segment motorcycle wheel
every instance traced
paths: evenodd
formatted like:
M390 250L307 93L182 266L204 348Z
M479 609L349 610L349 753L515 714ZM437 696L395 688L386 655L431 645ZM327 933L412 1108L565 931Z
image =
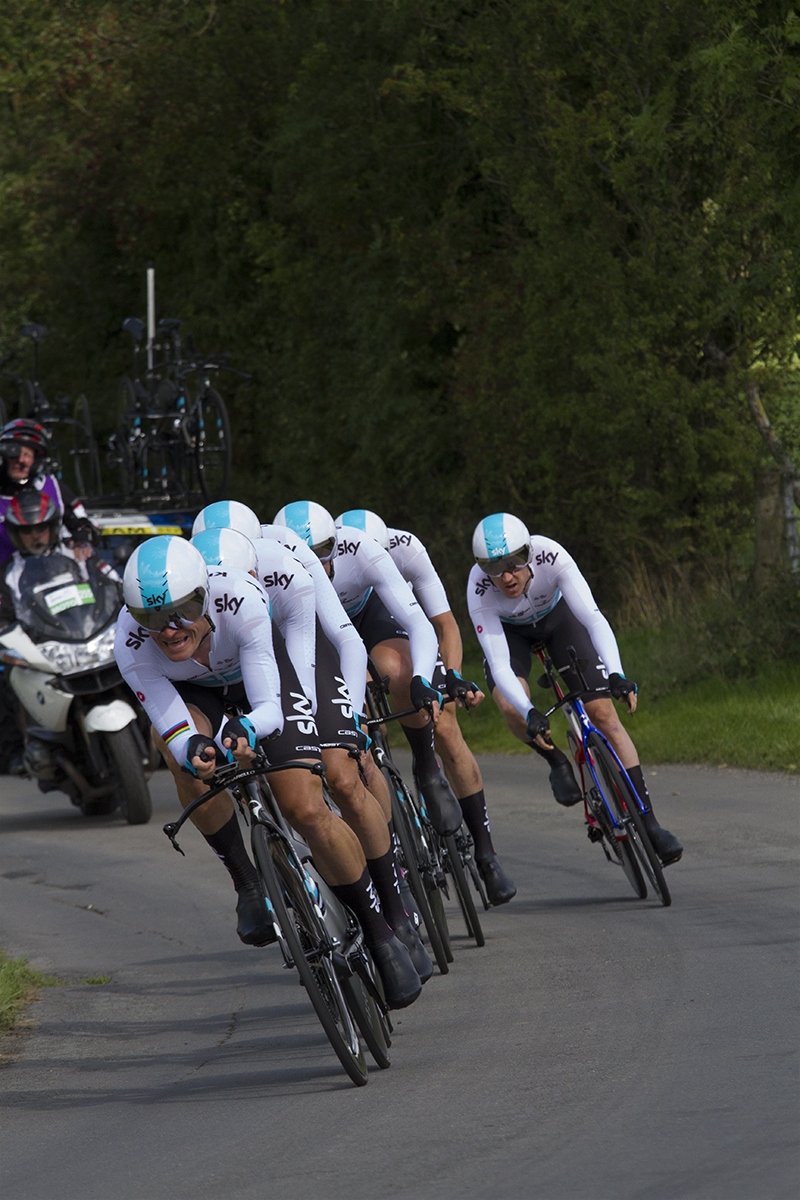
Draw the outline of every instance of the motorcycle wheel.
M144 772L144 766L140 752L130 727L125 727L119 730L104 733L102 737L114 777L120 781L117 797L118 804L128 823L132 825L148 823L152 815L152 803Z

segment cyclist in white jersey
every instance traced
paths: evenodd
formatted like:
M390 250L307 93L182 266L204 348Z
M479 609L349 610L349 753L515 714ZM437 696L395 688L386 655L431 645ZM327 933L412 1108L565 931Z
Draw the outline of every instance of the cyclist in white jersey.
M402 901L394 849L381 804L367 789L361 766L360 746L367 742L359 727L336 652L317 624L316 581L277 539L257 538L251 542L239 529L251 519L257 524L256 515L246 508L247 518L240 512L224 511L222 501L201 512L206 528L191 539L210 566L235 567L252 573L260 582L272 605L273 641L281 677L286 676L286 657L295 671L305 694L305 716L316 721L322 758L326 768L326 781L341 815L358 837L366 856L367 868L378 893L383 914L396 937L404 943L423 984L432 976L433 966ZM240 528L209 525L215 520L235 520ZM297 696L294 710L303 709L303 697ZM341 619L350 624L334 596ZM321 571L326 590L332 591L326 575Z
M386 549L403 577L407 581L436 632L440 653L432 683L439 689L445 689L453 701L473 708L484 698L476 684L463 679L460 672L463 654L461 635L441 580L425 547L418 537L408 531L387 527L381 518L371 510L357 509L345 512L336 519L337 527L348 525L361 529ZM476 862L491 903L497 905L510 901L516 893L515 885L500 863L493 845L481 774L474 756L464 740L453 706L443 708L434 736L434 744L474 842Z
M615 699L626 701L629 713L636 710L637 685L624 676L617 643L608 621L599 610L587 582L564 547L550 539L531 535L523 522L509 513L496 513L480 522L472 538L476 563L469 576L467 596L470 615L484 653L487 682L512 734L531 746L551 765L550 780L556 800L567 807L583 799L566 755L553 745L547 719L531 703L528 680L536 644L546 646L557 670L571 690L582 686L571 668L567 648L572 646L587 665L583 672L589 687L599 689L584 698L587 714L611 744L630 777L643 804L645 824L654 847L664 865L677 861L684 850L677 838L656 821L635 747L606 691Z
M136 693L153 723L155 740L173 777L183 807L205 790L214 772L216 749L229 753L242 765L252 762L260 739L272 764L297 759L313 762L320 760L316 723L308 718L308 702L292 669L284 689L273 651L269 600L257 581L239 570L209 571L198 549L180 538L156 537L138 547L127 564L122 587L128 610L118 621L114 652L122 675ZM404 945L397 940L383 917L358 838L346 824L326 806L319 777L300 770L273 776L272 787L284 815L308 842L318 868L343 902L353 909L362 925L392 1007L405 1007L419 996L422 984ZM237 893L238 935L247 944L265 945L275 937L255 870L246 852L230 796L223 792L192 816L194 822L228 870ZM302 715L292 712L295 704L302 703Z
M443 835L457 831L462 821L462 812L437 762L433 744L433 731L439 719L443 695L430 684L439 653L435 631L387 551L361 530L345 525L338 532L332 517L322 506L310 501L299 501L283 507L274 520L287 525L301 535L324 562L340 602L365 643L381 676L388 676L392 704L398 711L414 707L418 713L399 722L412 750L415 781L434 825Z

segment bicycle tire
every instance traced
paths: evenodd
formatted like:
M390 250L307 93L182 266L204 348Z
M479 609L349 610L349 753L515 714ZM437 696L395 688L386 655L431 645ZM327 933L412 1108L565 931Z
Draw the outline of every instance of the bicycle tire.
M474 902L462 859L462 848L459 844L460 834L447 835L443 840L446 851L445 869L452 877L456 895L469 936L474 939L478 947L485 946L485 938Z
M340 980L348 1005L366 1046L377 1066L382 1069L388 1069L391 1065L391 1059L388 1052L391 1045L391 1038L387 1020L371 992L368 985L361 976L361 971L369 971L374 981L380 986L374 969L367 958L368 952L363 946L358 952L358 961L352 964L354 973Z
M124 498L131 498L135 490L136 480L136 465L131 440L130 424L136 413L136 391L132 380L127 376L123 376L119 384L115 407L116 419L114 436L110 441L107 462L109 466L116 466L120 491Z
M326 940L325 932L313 908L305 882L299 875L278 838L270 839L263 824L255 823L251 832L253 855L267 896L271 903L290 957L299 975L326 1036L348 1076L357 1087L368 1083L367 1068L357 1029L343 993L336 971L328 955L322 949Z
M409 886L420 913L427 937L441 974L448 974L452 955L448 956L449 940L446 945L441 932L441 914L434 915L431 905L429 891L422 878L418 864L419 853L406 809L406 805L412 802L410 796L403 796L404 786L396 784L388 769L383 770L390 790L394 828L400 852L400 867L405 870Z
M75 464L76 495L90 499L102 496L102 482L98 450L93 431L89 404L86 396L81 394L76 401L73 412L74 422L74 444L73 453Z
M225 401L214 388L206 388L199 394L192 412L193 429L197 476L205 500L210 503L223 498L228 489L231 474L232 456L230 424Z
M602 842L607 858L621 867L638 899L644 899L647 895L647 886L635 853L631 846L626 824L627 812L615 780L619 773L601 738L591 734L587 740L587 750L602 781L602 786L598 788L593 787L585 798L587 816L591 814L602 836ZM618 828L625 830L626 835L623 839L615 836ZM585 769L591 774L588 761Z
M605 744L597 735L590 735L588 743L600 766L605 780L617 805L628 833L626 846L638 862L643 879L650 885L664 907L671 905L671 896L663 874L663 869L645 829L641 813L639 797L625 773L621 772Z

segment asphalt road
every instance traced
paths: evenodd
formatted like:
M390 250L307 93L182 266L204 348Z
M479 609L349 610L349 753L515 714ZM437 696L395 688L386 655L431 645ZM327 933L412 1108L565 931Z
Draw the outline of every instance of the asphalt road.
M554 805L542 766L525 756L482 759L497 848L519 886L514 902L484 915L487 944L482 950L467 942L456 909L451 910L456 960L446 978L435 974L417 1004L397 1017L390 1071L374 1070L365 1089L350 1086L321 1033L297 978L281 969L277 948L249 949L235 941L234 896L220 866L194 831L185 837L186 859L174 854L159 827L175 813L165 773L155 776L153 823L133 829L111 819L86 820L58 793L42 797L28 781L0 780L2 946L68 982L45 991L29 1012L29 1027L2 1043L0 1179L4 1200L260 1200L322 1194L328 1200L455 1200L796 1200L799 1193L796 995L798 778L676 766L647 774L660 817L688 847L683 861L667 871L675 902L670 909L634 898L624 877L586 840L577 813ZM107 986L82 982L107 974Z

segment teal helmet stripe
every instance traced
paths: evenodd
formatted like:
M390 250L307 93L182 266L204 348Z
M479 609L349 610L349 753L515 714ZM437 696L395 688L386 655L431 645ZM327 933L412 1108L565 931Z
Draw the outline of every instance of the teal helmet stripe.
M143 608L159 607L173 603L169 585L167 564L170 548L173 541L172 537L162 535L151 538L139 548L136 566L139 590L141 594Z
M488 558L500 557L508 553L515 548L509 547L506 539L504 513L495 513L485 518L482 523L483 534L486 546Z
M366 532L367 528L367 514L365 508L345 511L341 516L340 523Z
M202 513L205 530L230 527L231 521L230 502L226 500L222 500L211 504L204 509Z
M308 501L297 501L289 504L282 510L283 522L291 529L305 540L307 544L311 545L311 526L310 505Z
M224 530L220 528L207 528L192 539L192 544L196 546L209 566L219 566L222 557L221 546L221 540Z

